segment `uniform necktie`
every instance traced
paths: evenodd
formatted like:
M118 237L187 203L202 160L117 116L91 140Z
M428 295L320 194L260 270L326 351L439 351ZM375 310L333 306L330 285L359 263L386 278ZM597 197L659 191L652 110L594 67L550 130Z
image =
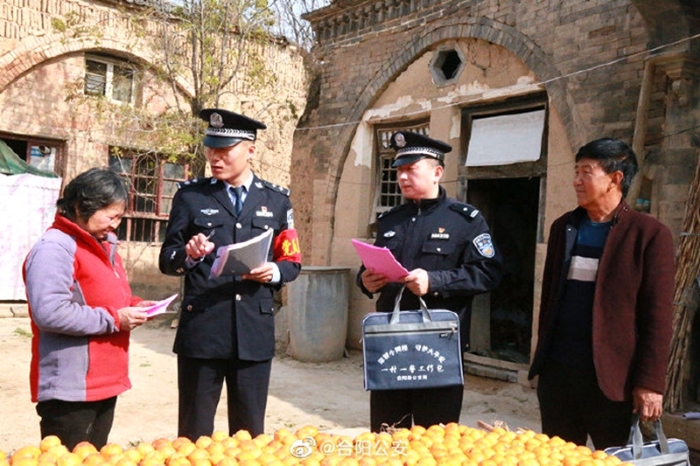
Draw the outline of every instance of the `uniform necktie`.
M234 205L235 207L235 211L237 216L241 214L243 203L243 193L245 188L242 186L238 186L240 187L231 187L234 193L235 201Z

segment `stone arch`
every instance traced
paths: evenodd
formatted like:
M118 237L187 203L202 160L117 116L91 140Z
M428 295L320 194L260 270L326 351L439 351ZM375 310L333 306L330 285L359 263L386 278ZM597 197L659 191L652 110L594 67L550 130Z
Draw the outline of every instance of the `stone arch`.
M540 82L546 82L547 92L557 108L566 126L568 137L572 139L573 127L572 106L563 81L556 79L561 75L551 61L539 47L525 35L512 27L485 17L455 20L451 23L444 23L410 39L366 84L349 113L348 118L353 124L341 127L337 140L344 141L337 158L332 158L327 173L327 179L332 180L327 185L325 205L334 206L337 197L340 181L351 143L363 114L381 94L392 81L417 58L436 43L450 40L468 38L482 39L505 48L522 60L530 69L534 71ZM335 221L335 206L328 215L331 221L329 237L334 237ZM328 253L325 257L330 258L330 243Z
M3 72L0 76L0 94L4 91L7 87L20 77L42 63L64 55L90 51L107 51L114 52L138 62L151 66L155 66L152 54L146 50L127 45L122 41L110 38L102 38L98 40L94 38L78 38L66 39L63 35L51 34L39 38L33 37L25 39L12 51L0 57L0 68ZM191 86L181 79L176 83L179 91L190 97L192 96Z

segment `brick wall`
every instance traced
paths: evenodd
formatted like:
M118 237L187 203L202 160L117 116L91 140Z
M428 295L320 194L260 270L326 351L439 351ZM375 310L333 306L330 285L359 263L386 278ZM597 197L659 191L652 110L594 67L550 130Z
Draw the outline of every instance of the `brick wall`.
M81 94L85 53L97 51L148 63L155 59L153 52L139 36L142 26L136 31L129 17L132 6L122 0L5 0L0 5L0 132L20 137L45 138L62 144L62 175L67 181L91 166L107 166L109 145L128 146L130 141L124 131L124 122L110 116L109 112L96 111L95 103L76 97ZM292 143L297 119L304 111L308 80L302 57L294 47L283 42L269 43L263 52L276 80L274 89L253 92L239 86L242 80L234 80L228 93L221 101L222 107L245 112L265 122L269 129L260 133L254 168L259 175L283 186L289 186ZM157 245L125 244L122 255L127 259L131 279L148 286L169 281L157 271ZM165 103L172 103L175 96L170 89L162 85L154 90L144 85L145 105L156 114L163 110ZM60 23L66 24L73 15L80 18L81 35L76 28L61 31L54 26ZM178 82L180 94L189 93L193 85L183 78ZM152 76L145 73L141 81L152 81ZM145 24L146 30L154 30L156 25ZM176 287L175 281L164 286Z
M365 111L372 106L386 88L418 57L447 41L463 38L478 38L502 47L526 65L545 89L565 128L564 142L573 152L584 143L597 137L610 136L632 141L645 61L651 55L643 53L648 48L669 43L670 39L687 37L694 34L692 16L679 2L667 2L660 17L656 17L650 1L610 0L579 1L575 0L449 1L434 0L412 1L388 0L376 2L358 1L336 2L307 16L320 40L316 55L321 59L318 107L310 109L297 132L293 170L294 190L299 199L314 200L314 205L325 210L312 209L308 201L298 217L306 229L300 232L304 249L312 251L311 263L318 265L333 262L328 250L333 237L335 195L352 139ZM663 93L652 95L645 146L662 149L667 142L657 139L667 121L666 72L655 76L655 87ZM686 54L696 61L695 50L699 41L695 40L659 50L659 54ZM501 85L497 69L488 69L488 85L496 88ZM669 212L668 223L678 231L678 215ZM682 127L691 127L695 117L683 117ZM681 177L681 191L687 188L690 174ZM672 14L677 15L673 25L660 22ZM690 79L697 83L697 74L692 70ZM479 56L466 58L477 65ZM680 143L690 149L690 141Z

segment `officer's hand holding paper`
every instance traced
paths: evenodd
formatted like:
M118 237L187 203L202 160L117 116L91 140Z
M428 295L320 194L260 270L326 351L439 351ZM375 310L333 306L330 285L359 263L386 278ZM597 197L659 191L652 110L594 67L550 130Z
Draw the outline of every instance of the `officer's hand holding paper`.
M389 249L384 247L379 247L356 240L352 238L352 242L362 262L366 269L371 270L376 274L382 274L390 282L396 282L403 283L406 276L409 275L409 271L402 266L395 258Z
M234 275L239 276L247 274L252 270L261 266L266 262L269 252L272 240L273 230L269 229L260 235L249 240L242 242L219 247L217 251L217 255L211 269L210 278L215 278L221 276Z

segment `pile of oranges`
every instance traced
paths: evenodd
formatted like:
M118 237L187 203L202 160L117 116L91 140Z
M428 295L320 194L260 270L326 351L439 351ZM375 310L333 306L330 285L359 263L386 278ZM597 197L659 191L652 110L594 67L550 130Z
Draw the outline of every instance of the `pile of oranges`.
M527 430L515 432L499 427L491 430L477 429L454 423L425 427L415 426L410 429L397 429L379 434L364 432L354 438L322 432L311 426L302 427L295 431L283 428L271 435L262 434L254 438L246 431L240 431L232 436L222 432L216 432L193 441L179 437L173 440L159 438L150 443L142 442L125 448L111 442L99 450L87 442L80 443L70 452L55 435L44 437L38 446L25 446L8 455L0 450L0 466L281 466L292 465L315 466L401 466L541 466L555 465L566 466L606 466L623 464L618 458L553 437Z

